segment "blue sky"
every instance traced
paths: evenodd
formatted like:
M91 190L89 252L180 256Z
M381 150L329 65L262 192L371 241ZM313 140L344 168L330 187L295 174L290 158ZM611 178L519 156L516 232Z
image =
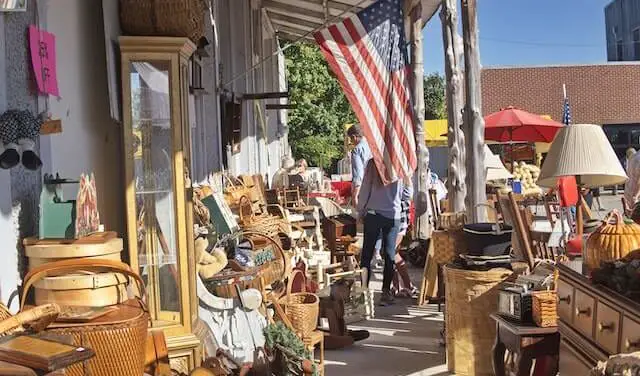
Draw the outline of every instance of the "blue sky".
M601 63L606 61L606 50L604 16L604 7L612 0L478 0L478 9L479 40L481 62L484 67L495 66L569 64ZM425 73L438 72L443 73L442 30L438 11L423 31L423 41Z

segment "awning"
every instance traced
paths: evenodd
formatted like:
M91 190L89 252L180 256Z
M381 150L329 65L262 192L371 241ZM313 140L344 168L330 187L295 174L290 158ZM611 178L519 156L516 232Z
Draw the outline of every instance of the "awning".
M351 16L375 2L375 0L264 0L261 7L270 20L274 30L281 39L293 41L303 38L314 43L313 37L310 32L340 21ZM440 6L441 0L422 0L422 16L424 24L430 19ZM408 9L419 0L406 1Z

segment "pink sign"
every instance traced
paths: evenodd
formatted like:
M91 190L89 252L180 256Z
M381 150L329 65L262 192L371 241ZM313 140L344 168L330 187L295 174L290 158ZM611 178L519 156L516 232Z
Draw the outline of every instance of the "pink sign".
M32 24L29 28L29 43L32 63L39 92L52 95L59 96L59 91L57 82L56 63L55 36L51 33L39 29Z

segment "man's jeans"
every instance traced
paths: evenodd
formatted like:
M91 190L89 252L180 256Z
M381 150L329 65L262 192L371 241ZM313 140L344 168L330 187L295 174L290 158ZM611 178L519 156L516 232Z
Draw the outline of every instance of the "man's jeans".
M383 286L383 290L389 290L393 278L395 263L394 264L396 241L399 230L400 220L387 218L381 215L368 213L364 219L364 234L363 247L361 257L361 267L367 268L367 286L369 282L371 273L371 261L373 257L377 240L382 235L382 243L381 254L384 259Z

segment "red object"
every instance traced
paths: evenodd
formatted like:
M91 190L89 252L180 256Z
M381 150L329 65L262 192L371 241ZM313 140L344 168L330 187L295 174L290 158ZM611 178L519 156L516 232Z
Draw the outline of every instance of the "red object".
M339 181L335 182L331 182L332 189L338 192L338 195L341 197L347 198L351 197L352 183L349 181Z
M336 76L361 125L383 184L387 184L411 174L417 166L416 143L425 140L415 140L414 133L416 121L410 106L405 105L411 102L411 72L404 51L403 38L386 36L395 35L393 30L404 30L403 18L398 16L402 11L402 2L377 1L353 16L313 33L314 37L333 72Z
M559 201L561 207L568 207L577 206L578 200L579 200L577 183L575 177L576 176L567 176L558 178L557 182L557 186Z
M512 141L521 142L551 142L560 128L564 127L563 124L552 120L548 120L539 115L533 114L513 107L509 107L498 112L493 113L485 117L485 139L498 142L508 142Z
M574 238L567 241L566 249L567 255L572 256L580 256L582 255L582 251L583 239L580 237L574 237Z
M410 205L409 214L409 224L413 224L415 220L415 207L413 201L412 201Z

